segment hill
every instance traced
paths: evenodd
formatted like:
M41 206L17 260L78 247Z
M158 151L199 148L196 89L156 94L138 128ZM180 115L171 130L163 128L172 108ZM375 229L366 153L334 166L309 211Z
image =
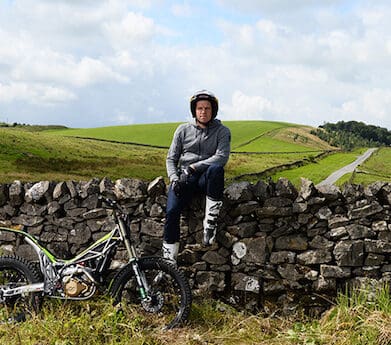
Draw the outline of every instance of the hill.
M21 126L0 128L1 143L0 148L0 182L10 182L16 179L24 181L51 180L66 180L70 179L85 180L95 177L107 177L114 179L125 177L132 177L150 180L159 175L166 176L165 165L165 157L174 132L179 123L139 125L81 129L58 129L39 127L34 131L32 126L20 127ZM315 157L332 148L310 133L310 127L277 122L253 121L237 121L225 123L231 129L233 153L227 166L226 177L231 179L244 174L258 174L279 165L287 166L299 161L307 160L311 161ZM251 152L256 154L247 154L243 152Z
M231 146L233 151L242 152L293 152L314 151L331 150L335 148L320 139L311 133L311 127L281 122L261 121L224 121L225 125L230 128L232 136ZM125 143L130 143L161 148L168 148L171 142L173 134L179 123L165 123L163 124L147 124L119 126L79 129L54 130L49 132L58 135L97 139Z

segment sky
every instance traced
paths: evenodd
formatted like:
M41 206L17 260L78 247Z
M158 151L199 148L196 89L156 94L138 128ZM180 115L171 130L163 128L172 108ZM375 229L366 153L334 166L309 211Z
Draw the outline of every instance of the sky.
M391 129L391 2L387 0L213 0L184 1L168 0L0 0L0 122L36 124L58 124L70 127L97 127L147 123L182 122L190 120L189 99L196 90L205 89L212 91L219 99L219 117L222 121L237 120L280 121L315 126L330 122L353 120Z

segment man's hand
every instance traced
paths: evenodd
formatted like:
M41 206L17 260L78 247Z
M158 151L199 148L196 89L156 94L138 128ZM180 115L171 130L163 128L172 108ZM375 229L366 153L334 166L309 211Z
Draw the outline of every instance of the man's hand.
M196 171L191 167L190 166L184 169L183 169L180 175L179 180L176 180L172 182L172 189L177 197L179 197L182 195L183 191L188 183L189 183L189 179L191 175Z
M171 183L171 187L174 192L175 195L179 198L181 195L183 190L183 186L181 182L179 180L175 180Z

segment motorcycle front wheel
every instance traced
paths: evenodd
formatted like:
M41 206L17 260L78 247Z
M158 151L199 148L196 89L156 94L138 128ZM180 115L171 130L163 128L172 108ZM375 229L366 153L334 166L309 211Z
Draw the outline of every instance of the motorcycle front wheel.
M111 294L114 298L114 303L130 303L137 307L137 311L159 315L159 321L163 321L165 329L170 329L178 326L184 323L187 319L191 310L192 294L188 281L183 272L178 270L175 265L164 259L157 257L146 257L138 259L137 264L142 278L147 284L149 291L144 291L137 281L132 264L129 264L117 274L113 281L111 289Z
M20 322L24 321L38 310L40 301L40 297L38 293L23 294L6 297L3 296L2 291L6 289L18 287L39 282L40 280L40 276L36 270L35 266L30 262L21 257L11 256L0 257L0 323L7 323Z

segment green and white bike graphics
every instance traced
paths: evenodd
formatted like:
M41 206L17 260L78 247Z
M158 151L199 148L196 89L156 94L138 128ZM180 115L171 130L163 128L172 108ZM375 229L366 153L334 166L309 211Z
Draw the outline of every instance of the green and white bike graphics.
M162 317L167 329L175 327L186 321L190 312L192 297L190 286L183 272L170 262L160 257L138 257L130 236L129 217L115 201L107 198L102 198L111 211L115 225L112 230L74 258L66 261L58 258L40 244L35 237L21 230L4 227L0 227L0 232L10 232L23 236L26 242L32 246L39 259L39 265L17 256L0 256L0 322L17 322L24 321L34 313L38 312L43 297L69 300L86 300L94 296L98 293L106 293L113 297L114 304L130 303L139 308L140 312L154 313ZM109 278L110 265L117 248L121 243L125 246L128 257L128 263L117 271L113 278Z

